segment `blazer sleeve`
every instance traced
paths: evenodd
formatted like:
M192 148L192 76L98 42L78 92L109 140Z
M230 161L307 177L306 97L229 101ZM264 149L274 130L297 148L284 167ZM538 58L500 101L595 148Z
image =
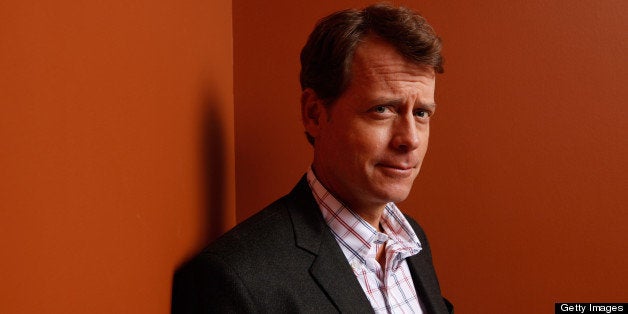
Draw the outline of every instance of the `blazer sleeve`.
M205 252L182 267L175 273L172 294L171 313L176 314L219 313L255 313L255 306L250 294L242 281L232 268L217 257Z

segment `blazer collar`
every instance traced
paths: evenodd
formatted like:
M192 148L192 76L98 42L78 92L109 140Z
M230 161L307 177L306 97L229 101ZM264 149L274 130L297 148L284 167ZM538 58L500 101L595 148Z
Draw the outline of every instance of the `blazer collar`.
M309 271L314 280L319 284L340 312L347 313L372 313L373 309L370 304L339 246L327 226L309 187L304 175L296 186L287 197L289 211L294 229L296 245L300 248L313 254L315 257Z

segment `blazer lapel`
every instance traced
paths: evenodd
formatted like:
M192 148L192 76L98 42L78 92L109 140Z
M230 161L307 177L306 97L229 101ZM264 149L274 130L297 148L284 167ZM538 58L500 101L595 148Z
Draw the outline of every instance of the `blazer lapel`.
M304 175L297 185L289 195L289 210L295 233L296 245L314 255L314 260L309 272L339 311L345 313L374 313L369 302L339 246L327 226L313 196Z
M441 294L440 289L434 269L426 259L426 252L422 251L417 254L406 259L412 276L415 287L420 298L428 313L434 313L438 314L445 313L449 313L445 305Z
M321 244L321 253L316 258L310 270L312 276L326 292L339 311L345 313L372 313L373 309L365 295L346 259L335 240L331 238L332 243L324 243L329 240L325 238ZM338 250L340 254L335 254L334 249ZM325 250L329 250L329 253L323 253Z

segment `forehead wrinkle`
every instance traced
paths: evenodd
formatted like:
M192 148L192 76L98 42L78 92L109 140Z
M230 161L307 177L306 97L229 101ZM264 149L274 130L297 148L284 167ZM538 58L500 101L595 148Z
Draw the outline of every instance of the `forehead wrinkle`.
M351 66L353 72L363 72L367 74L377 74L386 75L391 74L395 75L400 74L406 74L410 76L424 76L432 78L435 77L435 70L429 66L424 65L409 61L397 53L386 53L374 55L365 53L364 51L357 51ZM355 71L359 69L361 71Z
M391 87L391 83L401 82L405 85L410 84L420 84L422 85L429 84L430 76L426 76L424 72L408 70L403 68L397 69L391 69L387 67L382 67L380 70L372 68L362 68L357 71L355 71L351 81L364 82L372 82L370 83L378 82L383 83ZM399 87L405 87L403 86L396 86Z
M357 61L352 69L354 80L361 80L376 79L373 81L389 80L387 81L394 82L401 81L411 83L425 83L425 79L431 79L435 77L434 71L429 69L429 68L410 63L399 62L398 64L384 64L368 63L362 62L359 66Z

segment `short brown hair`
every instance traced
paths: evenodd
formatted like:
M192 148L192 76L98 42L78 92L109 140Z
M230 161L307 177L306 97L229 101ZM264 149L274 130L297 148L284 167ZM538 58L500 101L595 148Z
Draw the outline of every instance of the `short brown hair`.
M336 12L320 20L316 25L300 54L301 66L300 80L302 91L310 87L328 106L332 103L345 91L350 82L352 58L358 44L369 34L375 35L392 44L401 55L413 62L434 68L437 73L443 73L443 59L441 55L441 41L432 28L422 16L405 7L397 7L387 4L377 4L366 7L362 10L349 9ZM313 139L306 133L309 142L313 145Z

